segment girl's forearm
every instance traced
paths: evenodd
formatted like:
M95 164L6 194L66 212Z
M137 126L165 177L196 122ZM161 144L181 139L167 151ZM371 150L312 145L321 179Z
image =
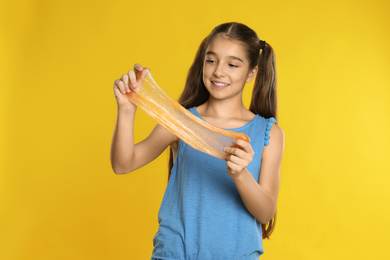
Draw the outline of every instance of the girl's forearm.
M253 177L249 171L245 168L242 173L237 175L233 179L237 188L246 207L251 214L261 223L266 224L274 215L276 211L276 202L277 198L272 197L270 193L269 193L260 186Z
M122 174L127 173L131 171L132 160L134 152L134 141L133 130L135 114L135 109L129 108L130 107L123 108L118 106L117 118L113 135L111 147L111 163L113 171L117 174Z

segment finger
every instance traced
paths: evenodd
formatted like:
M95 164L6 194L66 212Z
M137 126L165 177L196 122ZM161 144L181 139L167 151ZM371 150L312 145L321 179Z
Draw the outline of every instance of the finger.
M233 164L242 166L247 164L246 161L241 158L234 155L230 155L227 161L233 163Z
M122 94L123 94L127 93L125 92L125 88L124 84L122 80L118 79L119 80L115 80L114 84L114 88L119 89Z
M235 155L239 157L240 157L244 158L247 153L243 150L239 148L233 147L225 147L224 151L229 154Z
M235 139L233 142L234 145L237 145L243 148L244 151L251 154L254 154L254 152L251 145L247 142L243 140L239 139Z
M129 82L129 76L126 74L122 76L122 80L124 83L126 93L130 93Z
M140 64L136 63L134 66L134 70L138 71L142 71L143 69L143 68Z
M133 88L136 88L137 86L137 84L136 75L134 71L130 70L127 74L129 78L130 82L130 86Z
M229 162L228 160L227 165L230 170L230 172L234 174L234 173L238 173L238 172L242 171L242 167L238 166L240 165L235 164L230 161Z

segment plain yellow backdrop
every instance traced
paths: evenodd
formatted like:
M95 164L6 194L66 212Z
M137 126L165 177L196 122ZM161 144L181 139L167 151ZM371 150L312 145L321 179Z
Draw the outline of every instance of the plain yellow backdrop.
M1 120L0 159L0 259L15 260L24 259L149 259L152 251L152 240L158 226L157 215L167 181L167 153L142 169L127 175L117 176L111 170L109 159L110 143L116 117L116 105L112 89L113 82L138 62L150 68L154 78L167 93L176 99L182 91L187 72L202 39L217 25L224 22L237 21L247 24L274 48L277 59L278 79L279 123L286 135L285 153L282 166L277 226L270 240L264 241L265 253L260 259L389 259L390 205L389 183L390 133L390 3L383 0L361 1L345 0L314 1L308 0L284 1L84 1L4 1L0 5L0 116ZM156 123L139 109L136 119L135 134L137 141L146 137ZM251 85L247 86L244 99L249 104Z

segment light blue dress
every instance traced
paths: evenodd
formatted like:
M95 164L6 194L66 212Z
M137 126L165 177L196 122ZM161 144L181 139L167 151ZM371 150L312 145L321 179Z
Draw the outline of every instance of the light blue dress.
M153 240L154 247L151 259L178 260L220 260L258 259L263 252L261 224L250 214L244 205L233 181L226 171L227 167L225 161L214 157L194 149L180 140L176 158L158 215L159 228ZM252 147L255 153L252 163L247 167L256 181L258 181L261 162L261 157L264 146L269 143L269 132L272 126L271 122L276 122L274 118L269 119L256 115L252 120L242 127L228 130L247 134L250 138ZM189 111L201 118L195 107L189 109Z

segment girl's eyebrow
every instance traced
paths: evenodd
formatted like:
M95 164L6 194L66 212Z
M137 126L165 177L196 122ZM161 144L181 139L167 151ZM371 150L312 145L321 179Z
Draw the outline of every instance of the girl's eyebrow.
M243 60L235 56L228 56L228 58L240 61L241 62L243 62ZM213 55L217 56L217 54L215 52L209 51L205 54L208 55Z

